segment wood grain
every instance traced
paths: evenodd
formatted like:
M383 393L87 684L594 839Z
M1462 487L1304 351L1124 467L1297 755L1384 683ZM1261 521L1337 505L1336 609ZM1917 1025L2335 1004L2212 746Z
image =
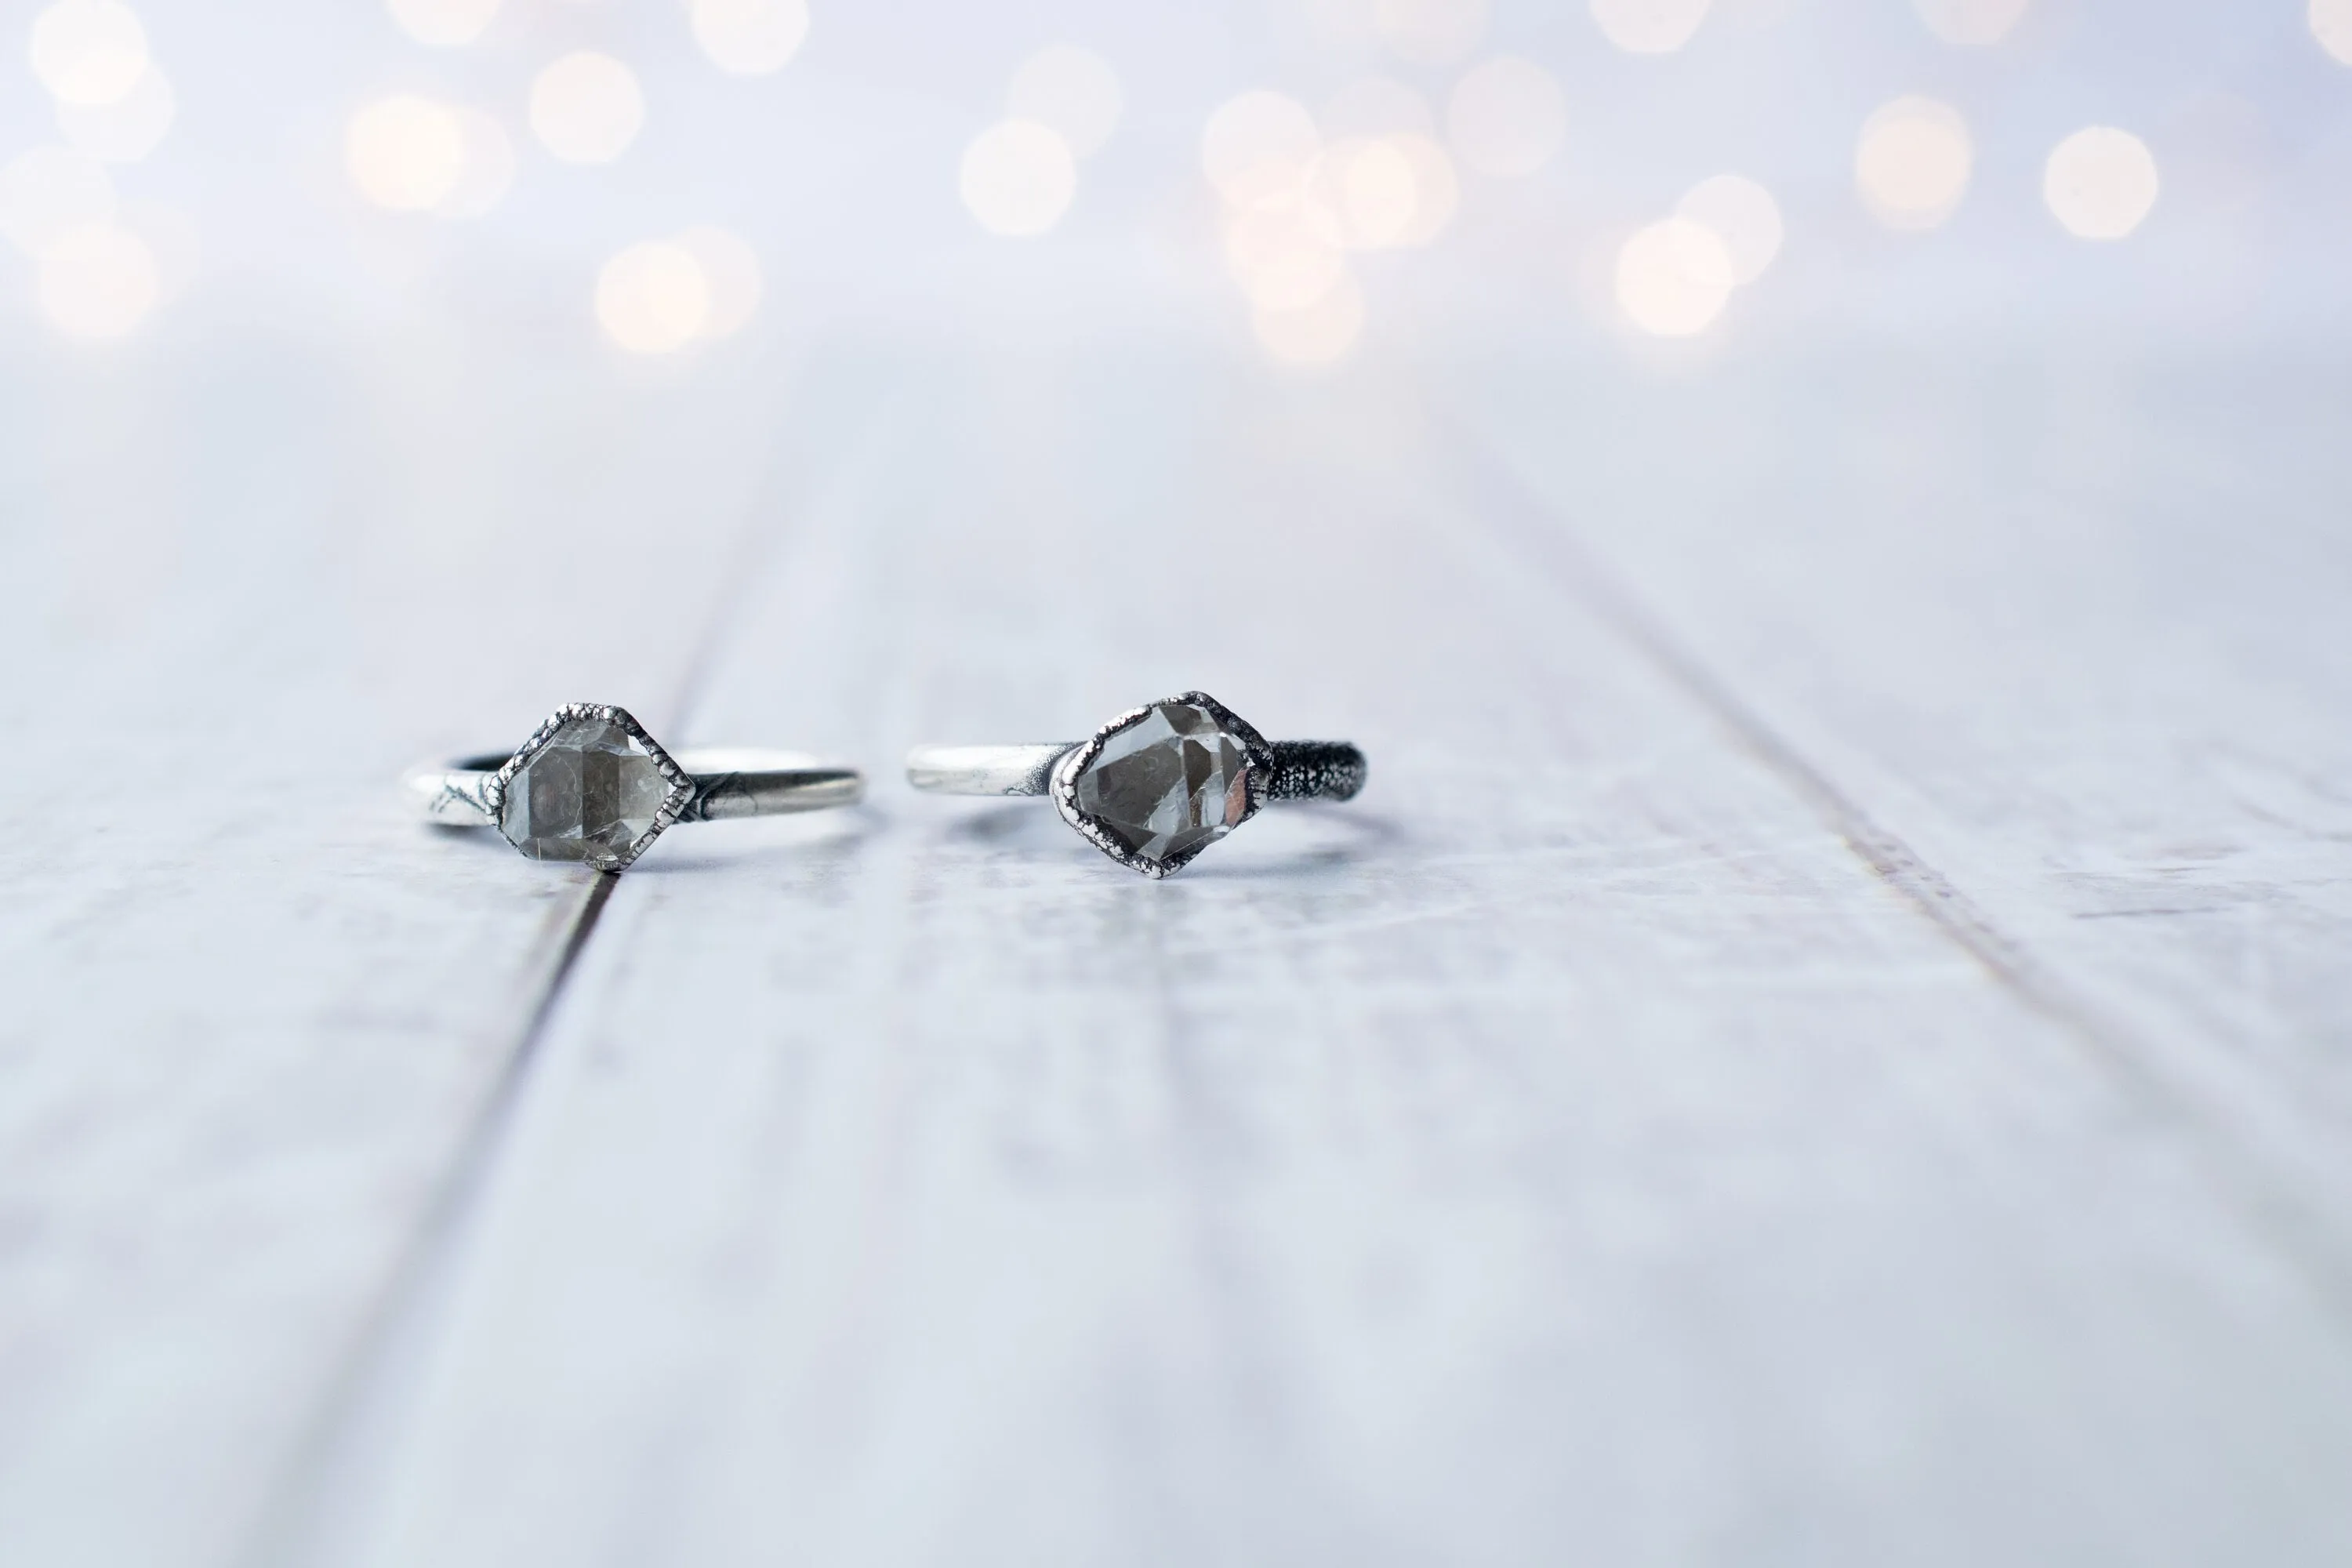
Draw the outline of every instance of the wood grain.
M1360 739L1374 781L1357 807L1273 812L1168 884L1123 877L1032 803L941 804L886 787L861 815L678 836L624 880L558 1005L479 1194L426 1264L398 1338L331 1410L327 1465L284 1497L289 1556L315 1562L1024 1562L2328 1563L2351 1551L2352 1348L2320 1254L2248 1216L2244 1168L2277 1175L2233 1116L2184 1122L2168 1063L2158 1097L1920 904L1922 887L1963 890L2018 952L2105 1005L2109 982L1965 860L1891 802L1781 730L1780 670L1729 609L1688 642L1673 597L1664 625L1763 728L1747 734L1503 521L1407 384L1286 395L1194 365L1084 363L929 366L851 479L782 538L691 711L689 742L748 733L887 758L908 742L1066 734L1133 700L1198 684L1269 731ZM1733 581L1776 610L1769 550L1741 555L1722 520L1634 559L1637 588ZM1919 858L1906 886L1756 740L1761 732ZM1652 514L1623 492L1624 534Z
M2352 967L2343 961L2352 923L2352 657L2336 627L2352 580L2338 501L2351 475L2335 432L2352 394L2333 370L2288 359L2254 387L2234 363L1881 356L1738 374L1713 386L1591 387L1560 376L1480 389L1476 421L1534 493L1496 506L1526 532L1532 515L1621 590L1729 701L1879 834L1942 876L1995 963L2204 1136L2218 1160L2240 1166L2250 1211L2287 1235L2352 1318L2352 1181L2339 1154L2352 1131ZM1586 433L1571 452L1550 435L1563 425ZM1708 461L1675 461L1696 443Z
M66 379L7 428L6 657L28 679L8 685L12 739L48 765L5 770L0 931L11 981L0 1050L0 1557L13 1563L220 1563L245 1553L353 1356L364 1353L403 1258L436 1210L548 990L592 885L562 872L522 875L504 847L418 827L384 783L420 754L519 738L561 700L592 696L635 704L653 722L677 704L751 510L818 486L839 445L822 408L772 440L791 384L610 390L587 380L568 396L549 366L431 338L332 344L182 345L114 378ZM597 624L601 605L631 611L619 631ZM826 406L853 420L855 379Z

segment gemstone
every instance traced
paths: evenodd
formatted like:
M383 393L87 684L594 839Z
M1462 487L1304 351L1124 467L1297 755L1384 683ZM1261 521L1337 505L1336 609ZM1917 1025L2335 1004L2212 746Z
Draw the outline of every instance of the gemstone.
M625 861L633 844L656 826L656 816L673 790L655 749L624 724L602 717L575 717L561 724L514 773L507 787L499 824L504 836L525 855L537 859L592 862Z
M1174 700L1156 704L1108 737L1073 781L1078 811L1130 854L1156 865L1181 862L1237 826L1248 812L1248 759L1243 744L1206 708Z

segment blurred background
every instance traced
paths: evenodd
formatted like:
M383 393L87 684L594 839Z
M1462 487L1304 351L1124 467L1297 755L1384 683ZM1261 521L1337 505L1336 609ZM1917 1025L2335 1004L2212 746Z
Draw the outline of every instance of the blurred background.
M1853 350L2100 368L2219 354L2266 356L2270 381L2344 338L2352 225L2352 0L1302 0L1175 7L1054 4L828 6L815 0L403 0L328 6L257 0L232 12L146 0L19 1L0 10L16 48L0 119L0 391L22 415L7 435L19 656L46 658L134 636L193 565L301 541L333 559L322 577L388 626L451 591L462 563L486 582L522 561L561 574L541 542L582 508L562 493L617 437L706 441L716 489L803 413L776 389L842 384L850 363L1065 363L1091 353L1216 365L1314 397L1368 383L1437 385L1449 367L1486 365L1471 400L1526 409L1560 387L1700 386L1751 363L1818 385L1808 366ZM412 731L443 718L463 667L423 644L360 651L366 681ZM203 487L258 484L277 469L280 525ZM1856 395L1879 406L1917 379L1916 362ZM2085 403L2078 374L2047 396L2060 416ZM2095 388L2079 426L2116 423Z
M598 358L598 374L695 375L712 361L831 331L1045 349L1072 341L1202 343L1299 372L1397 355L1538 343L1613 354L1719 357L1799 334L2159 331L2186 337L2341 331L2352 211L2352 5L2342 0L1307 0L1177 7L1029 5L835 6L794 0L412 0L331 6L62 0L9 6L16 82L0 100L0 313L10 353L110 358L173 351L207 330L449 331Z
M337 1486L397 1450L387 1563L625 1561L546 1542L692 1539L605 1526L696 1467L664 1401L707 1396L739 1502L678 1517L767 1521L740 1549L635 1560L769 1562L843 1491L824 1462L877 1432L845 1541L906 1524L928 1561L1049 1561L1071 1477L1108 1452L1156 1478L1162 1435L1238 1563L1300 1528L1298 1560L1430 1562L1485 1531L1490 1561L1816 1562L2343 1562L2346 1057L2352 478L2352 0L0 0L0 710L19 750L0 776L0 950L22 955L0 1027L0 1561L340 1562ZM1117 887L1051 818L956 817L891 776L907 743L1072 734L1148 694L1197 684L1268 726L1358 737L1376 760L1360 829L1253 824L1224 879ZM875 772L866 812L657 847L616 895L406 821L393 780L419 756L508 746L566 700L624 702L666 741L805 744ZM1199 1561L1153 1485L1098 1485L1095 1561ZM765 1096L834 1136L790 1172L745 1106ZM1213 1332L1235 1297L1300 1303L1263 1342ZM1002 1072L927 1123L906 1080ZM477 1454L551 1454L520 1502ZM891 1332L862 1294L887 1253L906 1283ZM1286 1437L1260 1384L1313 1365ZM2335 1295L2271 1284L2275 1237ZM326 1549L256 1557L316 1511ZM1018 1474L993 1538L986 1460ZM1544 786L1505 789L1486 760L1508 750ZM1176 1131L1130 1138L1129 1092Z

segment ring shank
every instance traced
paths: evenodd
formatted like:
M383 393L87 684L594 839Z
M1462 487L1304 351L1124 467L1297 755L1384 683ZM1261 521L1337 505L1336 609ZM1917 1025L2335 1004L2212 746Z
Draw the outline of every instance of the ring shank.
M671 759L694 778L696 795L678 815L678 822L725 820L811 811L853 804L863 795L863 778L856 769L824 763L807 754L784 751L709 748L672 752ZM413 770L404 783L425 818L448 826L495 826L486 790L507 757L466 757L455 764Z
M907 756L908 782L918 790L938 794L997 796L1034 796L1047 795L1053 770L1062 757L1076 748L1076 742L990 745L930 745L915 747Z
M907 755L908 782L918 790L939 794L998 796L1046 795L1056 763L1080 742L992 745L929 745L917 747ZM1301 741L1272 742L1275 767L1265 794L1268 801L1311 799L1349 800L1361 791L1368 767L1361 750L1349 742Z
M1349 742L1294 741L1272 742L1276 767L1265 794L1269 801L1317 799L1348 802L1358 795L1365 784L1369 766L1360 749Z

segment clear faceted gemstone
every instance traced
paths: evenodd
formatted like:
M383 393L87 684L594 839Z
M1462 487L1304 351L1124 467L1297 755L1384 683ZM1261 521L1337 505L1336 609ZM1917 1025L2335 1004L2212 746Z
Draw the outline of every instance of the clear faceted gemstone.
M617 858L650 829L671 788L651 751L622 725L597 718L570 720L516 773L508 785L499 825L506 837L525 855L540 859L596 862Z
M1209 710L1191 703L1163 702L1111 736L1074 781L1078 808L1128 851L1159 865L1180 858L1225 835L1240 823L1247 809L1247 757L1240 742L1224 731Z

